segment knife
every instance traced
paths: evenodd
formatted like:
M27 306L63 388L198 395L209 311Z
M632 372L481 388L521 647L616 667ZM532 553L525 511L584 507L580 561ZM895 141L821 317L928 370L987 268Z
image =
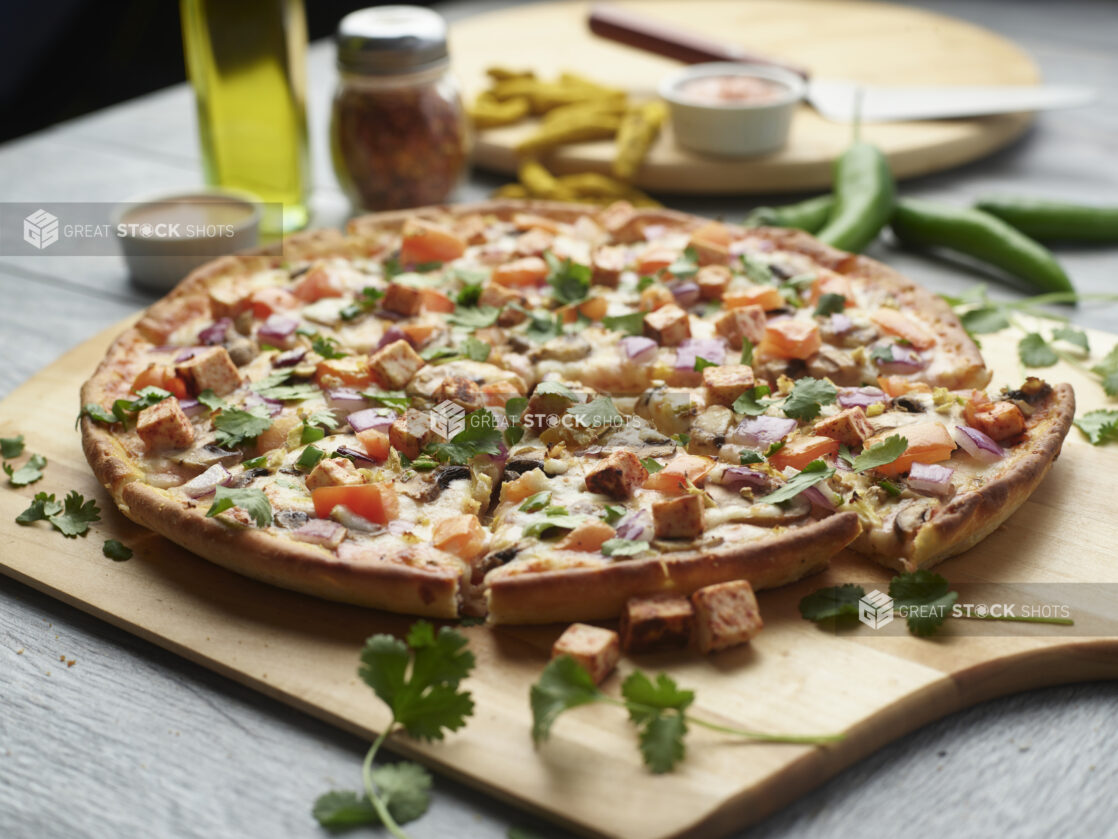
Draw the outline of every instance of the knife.
M589 29L598 36L689 64L716 61L740 62L778 67L800 75L807 83L807 101L826 119L837 122L852 123L858 110L864 123L956 118L1077 107L1092 103L1097 93L1086 86L1028 85L977 86L870 86L847 80L811 79L806 69L731 45L661 24L631 12L608 5L597 5L590 10Z

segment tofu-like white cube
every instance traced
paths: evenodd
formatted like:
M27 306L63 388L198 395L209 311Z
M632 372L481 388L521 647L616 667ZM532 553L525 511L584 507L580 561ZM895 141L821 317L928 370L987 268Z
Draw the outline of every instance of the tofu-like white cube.
M418 314L422 306L422 294L419 289L402 283L393 282L388 285L381 303L383 309L407 316L412 316Z
M353 462L345 458L330 458L319 461L305 479L307 488L312 490L320 487L331 486L356 485L365 483L365 478L358 471Z
M874 434L874 429L861 407L852 407L841 411L833 416L817 420L814 426L815 435L834 439L848 446L861 446L863 442Z
M622 450L613 453L590 469L587 473L585 479L588 491L605 495L612 498L621 499L630 497L636 488L643 484L649 473L636 454L630 451Z
M389 429L389 444L406 457L412 459L418 457L424 447L429 443L441 439L432 426L429 415L425 412L410 407L405 413L394 421Z
M707 367L702 370L703 383L710 402L727 406L731 406L738 397L754 386L754 375L751 366L739 364L724 365Z
M185 448L193 444L195 435L193 426L182 410L177 398L169 397L139 412L137 418L136 429L148 452Z
M705 587L693 593L691 599L695 614L694 633L694 644L704 653L739 645L748 642L762 630L763 623L758 604L751 585L747 580L736 580Z
M241 375L226 349L220 345L195 351L192 357L176 366L176 373L185 380L190 391L195 394L208 390L219 396L227 394L237 389L242 383Z
M382 386L395 389L402 388L426 363L414 350L406 340L400 339L372 353L369 359L369 367Z
M688 493L680 496L657 501L652 504L652 514L656 539L694 539L702 535L704 528L704 504L703 497L697 494Z
M568 627L556 641L552 649L552 658L567 654L586 670L596 684L600 684L615 668L620 656L620 644L618 634L610 630L582 623L574 623Z
M699 287L702 300L720 300L732 277L731 271L726 265L718 264L712 264L701 267L695 276L695 281Z
M716 332L727 340L730 345L736 349L741 349L745 340L754 345L759 344L765 335L766 315L764 310L760 305L751 304L746 306L732 309L724 312L715 321Z
M691 336L689 314L675 303L659 307L645 316L643 326L645 336L650 337L662 346L676 346Z

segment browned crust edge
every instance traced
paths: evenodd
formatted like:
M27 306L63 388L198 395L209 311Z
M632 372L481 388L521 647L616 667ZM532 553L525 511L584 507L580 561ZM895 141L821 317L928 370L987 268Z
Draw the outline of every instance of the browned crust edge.
M708 585L739 579L748 579L755 589L771 588L791 583L824 568L831 557L857 537L861 526L855 513L844 513L784 532L775 538L706 551L663 556L646 560L619 562L604 568L586 568L512 575L488 581L489 623L535 624L616 617L630 597L671 592L685 595Z
M81 422L83 450L94 472L126 516L204 557L235 572L287 588L335 600L394 611L441 617L456 617L461 586L457 576L386 563L364 565L342 562L325 550L253 531L239 531L206 517L200 509L184 507L164 492L141 483L142 475L110 430L85 417ZM498 200L371 214L350 220L345 234L332 230L311 231L286 238L281 244L215 260L196 269L166 296L151 306L134 326L117 338L81 392L82 404L118 398L127 377L121 370L137 343L159 343L183 321L208 308L208 291L213 285L282 264L285 259L359 255L375 248L378 233L399 229L408 218L490 214L505 219L521 211L567 221L601 210L597 206L545 201ZM763 545L662 558L638 572L641 563L618 564L607 569L612 577L575 571L544 575L547 583L517 582L527 603L547 589L570 591L575 603L593 593L599 579L617 578L617 595L605 595L610 615L616 615L629 592L664 589L665 583L679 591L729 579L747 578L760 589L790 582L822 567L830 556L857 536L858 522L842 515L790 533ZM748 233L805 254L836 270L892 284L893 293L910 295L914 303L940 312L965 336L946 303L880 264L830 248L799 231L757 227ZM704 218L665 209L637 209L623 236L638 237L645 226L667 224L690 231L708 222ZM504 608L504 592L512 589L501 581L495 601L503 623L517 610ZM570 616L590 619L606 606L586 602ZM527 622L539 622L540 611L520 610Z

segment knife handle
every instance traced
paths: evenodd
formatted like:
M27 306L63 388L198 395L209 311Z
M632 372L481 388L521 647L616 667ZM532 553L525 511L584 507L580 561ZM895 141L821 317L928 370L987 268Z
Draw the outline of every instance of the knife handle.
M809 73L803 68L748 51L736 45L723 43L653 21L641 15L610 5L597 5L591 8L588 19L590 31L600 37L688 64L718 61L760 64L790 71L806 79Z

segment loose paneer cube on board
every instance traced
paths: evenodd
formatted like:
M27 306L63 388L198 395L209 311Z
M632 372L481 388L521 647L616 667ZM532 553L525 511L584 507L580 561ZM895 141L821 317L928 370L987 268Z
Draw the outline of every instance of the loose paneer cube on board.
M751 584L744 579L704 587L691 595L691 602L694 608L694 642L698 649L704 653L745 643L757 635L764 626Z
M683 648L689 645L694 623L694 609L690 600L684 596L666 595L632 598L627 602L620 618L619 628L622 648L628 653Z
M582 623L574 623L568 627L556 641L552 649L552 658L567 654L586 670L596 684L600 684L614 669L620 657L619 638L617 632Z
M210 347L196 352L192 357L176 366L176 373L186 381L192 393L200 393L208 389L220 396L230 393L241 385L241 377L227 350L223 347Z
M194 442L194 429L189 419L183 412L177 398L169 397L139 412L137 419L136 429L148 452L152 452L167 449L185 448Z

